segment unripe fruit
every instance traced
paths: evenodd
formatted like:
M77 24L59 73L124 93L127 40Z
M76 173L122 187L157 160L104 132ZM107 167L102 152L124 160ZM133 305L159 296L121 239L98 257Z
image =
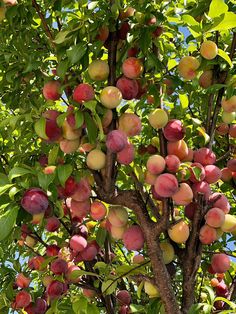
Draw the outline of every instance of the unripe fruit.
M125 60L122 65L122 71L125 76L131 79L133 79L137 78L142 74L143 70L143 66L142 62L138 59L134 57L130 57Z
M42 190L38 188L32 188L25 191L21 200L21 206L28 212L33 215L36 214L38 214L44 212L47 208L49 204L48 202L48 198L45 192Z
M153 128L158 129L165 127L168 121L168 116L166 112L162 109L155 109L154 111L149 114L148 119L150 124Z
M128 137L130 136L134 136L140 134L142 128L142 124L140 119L136 114L132 113L123 113L119 118L119 123L118 121L119 126L118 129L124 132Z
M236 96L233 96L228 99L223 99L221 103L222 109L223 107L224 112L231 113L232 113L236 111Z
M183 57L180 61L178 67L179 72L182 77L187 80L191 80L196 77L197 73L196 70L199 68L200 64L198 60L194 57L190 56L185 56L187 57Z
M115 108L121 103L122 99L122 94L120 90L116 87L112 86L106 86L102 91L100 95L100 100L103 106L109 109L113 109Z
M200 53L205 59L210 60L214 59L217 55L218 53L218 49L216 44L212 41L209 40L202 43L200 49Z
M188 224L181 220L182 221L180 221L173 225L168 229L168 234L171 240L177 243L181 244L186 242L189 236L189 228Z
M36 243L36 239L28 235L25 240L25 242L28 247L33 248L34 247Z
M64 139L60 141L60 147L61 151L65 153L65 154L69 154L73 153L77 151L80 145L80 141L79 139L71 140Z
M56 101L54 100L59 100L61 95L60 90L61 85L60 84L58 81L50 81L46 83L43 88L43 94L46 100L51 100Z
M211 261L211 265L213 269L216 273L224 273L229 270L230 266L230 258L225 254L214 254L212 257Z
M144 236L141 228L137 225L133 225L129 227L128 227L124 233L122 238L124 245L127 250L134 250L136 251L142 249L144 245Z
M154 298L159 296L159 293L157 287L152 284L151 282L147 281L144 282L144 287L145 293L149 295L150 298Z
M143 255L138 254L134 256L132 261L133 261L134 264L140 264L144 262L145 260Z
M210 87L213 83L213 71L211 70L207 70L203 72L199 78L199 84L202 88L206 88Z
M116 240L121 240L123 237L124 233L127 228L127 225L125 225L121 227L117 227L113 225L111 225L110 228L110 232L112 237Z
M226 213L224 222L221 226L221 230L225 232L232 232L236 230L236 217L232 215L228 214L227 215Z
M166 164L165 160L162 156L158 155L154 155L150 157L149 158L147 161L147 170L152 174L157 175L163 172L165 168Z
M107 62L103 60L94 60L88 67L88 73L91 79L95 81L103 81L107 79L109 74L109 67Z
M222 116L222 121L225 123L229 124L233 122L236 118L236 112L227 112L223 111Z
M125 226L128 220L128 214L127 210L123 207L118 206L114 206L109 208L109 212L107 218L112 225L116 227L121 227Z
M170 243L166 242L162 242L161 244L160 242L160 247L162 251L164 263L167 264L171 263L174 259L175 254L173 246Z
M157 194L161 196L162 197L170 197L174 195L178 190L178 182L175 176L174 175L165 173L158 176L154 184L154 188Z
M93 170L100 170L105 167L106 159L106 155L99 149L95 149L91 151L90 151L86 159L86 163L88 167L89 168Z
M73 98L76 102L81 103L88 101L93 100L95 96L94 90L92 86L86 83L80 83L75 89L73 93Z

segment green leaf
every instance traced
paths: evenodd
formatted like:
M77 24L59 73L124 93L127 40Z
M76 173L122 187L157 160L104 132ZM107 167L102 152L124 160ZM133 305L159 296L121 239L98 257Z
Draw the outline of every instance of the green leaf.
M61 114L57 117L56 121L58 126L61 127L62 127L63 124L67 116L67 112Z
M79 128L83 125L84 121L84 116L82 111L76 111L75 114L75 122L76 128Z
M174 68L174 67L178 65L178 62L174 59L168 59L168 63L167 64L168 70L170 70Z
M70 31L61 31L58 33L57 34L54 40L54 42L57 44L61 44L71 38L69 37L71 36L67 36L72 32Z
M59 149L59 148L60 147L55 145L50 151L48 155L48 165L55 165L56 163L57 158Z
M99 314L100 312L96 305L94 304L92 304L88 303L87 308L87 314Z
M200 179L202 171L199 167L195 166L194 166L190 168L192 169L192 170L196 179L198 180L196 181L200 181Z
M19 207L16 205L13 206L11 205L7 207L7 211L4 212L0 214L0 227L1 225L0 232L0 241L1 241L7 237L12 230L15 224L18 212Z
M104 281L102 284L102 288L101 286L102 292L103 293L107 294L105 295L109 295L111 294L116 290L117 286L117 281L111 280L106 280L108 281Z
M182 17L181 17L184 23L185 22L187 25L192 26L199 26L199 23L190 15L189 15L185 14L187 15L182 15Z
M187 94L179 94L179 97L182 109L186 109L188 107L189 103L188 97Z
M40 186L43 190L47 190L49 185L51 184L49 183L52 183L55 177L55 173L51 174L44 174L43 172L39 172L38 175L38 181Z
M28 174L34 174L34 172L32 170L20 167L14 167L14 168L10 170L9 175L8 177L11 182L14 178L22 176Z
M144 281L142 281L139 285L137 291L137 295L140 300L141 296L141 295L144 284Z
M236 27L236 14L235 14L232 12L228 12L224 14L223 18L224 19L219 22L218 20L208 31L208 32L221 31L228 30Z
M204 141L206 141L203 143L207 144L209 142L210 138L210 137L205 131L202 127L197 127L198 132L204 137Z
M87 130L88 132L88 138L90 143L93 144L95 143L98 133L98 130L96 125L94 121L91 116L90 116L88 112L85 112L84 116Z
M218 49L218 55L224 59L230 66L230 67L234 66L232 64L232 62L230 58L226 52L221 49Z
M7 175L3 174L5 173L0 173L0 186L3 186L9 183L9 179L8 179Z
M77 300L72 302L72 308L75 314L83 314L81 313L86 314L87 312L87 308L88 302L86 298L82 296L81 296L79 300L77 302Z
M66 53L71 64L72 65L76 64L83 57L87 50L87 44L82 42L75 46L74 46L66 51Z
M43 139L47 140L48 138L48 136L46 134L46 119L43 117L42 117L35 123L34 127L36 134Z
M0 195L4 194L5 192L13 186L13 184L7 184L4 186L0 186Z
M68 69L69 65L69 63L68 59L67 59L60 61L57 67L57 75L62 78L64 78Z
M107 264L104 262L97 262L94 266L93 268L96 269L103 269L107 268Z
M214 303L216 301L222 301L226 303L230 306L231 309L235 310L236 308L236 304L225 298L221 297L217 297L214 299ZM222 311L221 313L223 313Z
M71 174L73 170L73 169L72 165L68 164L63 164L65 165L58 165L57 168L57 174L59 181L62 186L64 186L65 182Z
M99 228L96 234L96 241L100 247L102 247L105 241L107 234L107 233L106 229L102 228Z
M96 107L97 103L97 102L96 100L92 100L90 101L84 102L83 105L84 107L92 111L93 112L95 112Z
M212 0L209 9L208 16L213 19L213 18L218 17L222 14L228 12L228 6L226 5L224 0Z

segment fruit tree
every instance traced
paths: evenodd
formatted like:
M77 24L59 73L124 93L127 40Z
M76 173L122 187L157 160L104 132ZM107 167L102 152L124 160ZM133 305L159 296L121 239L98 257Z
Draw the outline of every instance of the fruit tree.
M152 314L236 313L236 207L235 203L236 169L236 2L232 0L152 0L77 0L0 0L0 199L0 313L67 314L129 313Z

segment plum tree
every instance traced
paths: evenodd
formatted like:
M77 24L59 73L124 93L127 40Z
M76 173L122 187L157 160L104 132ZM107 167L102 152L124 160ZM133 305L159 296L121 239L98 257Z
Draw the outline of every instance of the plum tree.
M90 313L162 313L171 314L235 312L236 292L235 262L233 245L236 235L236 207L235 203L236 163L235 151L236 83L235 67L236 43L235 2L226 0L193 1L114 1L32 1L0 0L0 92L1 96L0 125L0 274L0 313L76 313L82 311Z

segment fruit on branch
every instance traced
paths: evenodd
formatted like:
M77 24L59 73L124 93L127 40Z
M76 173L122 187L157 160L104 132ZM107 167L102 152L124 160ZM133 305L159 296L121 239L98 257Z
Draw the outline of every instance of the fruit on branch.
M219 286L219 282L217 278L212 278L210 282L212 287L216 287L218 284Z
M17 4L17 1L15 0L3 0L3 4L4 3L8 6L13 6Z
M48 245L46 249L46 255L51 257L53 256L57 256L59 254L60 248L60 247L54 244L50 244L52 245Z
M212 191L211 190L210 186L206 181L203 181L195 183L192 185L192 190L195 198L197 199L198 195L198 193L200 193L204 195L205 200L208 200Z
M122 131L129 137L135 136L139 134L140 134L142 127L141 119L135 114L133 113L124 113L119 117L118 126L119 126L118 129Z
M102 123L103 129L109 128L108 127L111 123L113 118L113 114L111 109L107 109L104 114L102 118Z
M83 201L77 201L73 199L67 199L66 202L68 207L69 207L71 214L72 218L77 218L80 220L81 220L87 216L90 212L90 201L91 200L87 199ZM79 192L78 195L80 195Z
M96 39L101 41L104 42L108 39L109 33L109 28L105 25L104 25L100 27L98 31L98 33L96 37Z
M56 166L48 166L43 169L43 173L49 175L49 174L53 174L56 170Z
M122 20L126 19L130 17L134 16L135 12L135 9L131 7L126 7L125 9L120 11L119 15L119 19Z
M233 138L236 138L236 124L232 124L231 126L230 124L229 132L229 136Z
M188 152L187 156L182 160L185 162L189 162L193 161L194 151L190 148L188 148Z
M149 157L147 161L147 170L152 174L156 175L160 174L164 171L166 164L165 160L162 156L158 155L154 155L150 157Z
M27 307L31 302L32 300L31 295L27 292L23 290L21 291L19 291L16 295L15 299L15 303L16 309L19 309Z
M61 139L59 146L60 144L60 147L61 151L65 153L65 154L69 154L73 153L77 151L80 145L80 141L79 139L71 140L63 139L62 141Z
M215 228L211 227L206 224L201 227L199 235L199 238L202 244L210 244L217 240L217 232Z
M165 173L160 175L159 175L156 180L154 186L155 192L162 197L170 197L174 195L178 190L178 182L175 176L171 174Z
M121 103L122 99L122 94L120 90L117 87L113 86L106 86L101 92L100 96L100 100L103 106L109 109L113 109L115 108Z
M51 100L55 101L60 99L61 95L60 88L61 88L61 84L57 81L50 81L46 83L43 88L43 96L44 96L46 100Z
M217 166L213 165L209 165L205 166L205 178L204 180L209 183L212 184L212 183L216 183L221 177L221 171Z
M75 88L73 94L73 98L76 102L81 103L89 101L94 99L95 95L95 93L93 87L89 84L85 83L81 83Z
M109 67L107 62L103 60L94 60L88 67L88 73L91 80L98 81L103 81L107 80L107 79L109 75Z
M179 158L175 155L168 155L165 157L166 167L169 172L171 172L176 173L179 168L180 164L180 162Z
M83 202L89 199L89 198L91 194L91 187L87 179L88 178L81 178L79 182L76 182L76 185L74 190L72 191L71 196L73 200L79 202ZM98 156L99 158L99 155Z
M17 286L20 288L28 288L31 281L28 277L24 276L24 274L23 273L19 273L16 278L16 282L15 280Z
M106 145L108 149L114 153L117 153L123 150L127 144L129 142L125 133L119 130L113 130L109 132L106 139Z
M85 249L79 253L79 257L80 257L82 261L93 261L97 255L99 251L99 246L95 240L89 241Z
M58 218L54 216L55 217L52 217L48 218L46 224L45 229L49 232L54 232L58 230L60 226L60 222Z
M127 225L125 225L121 227L117 227L113 225L111 225L110 228L110 232L112 237L116 240L121 240L123 237L124 233L127 228Z
M187 218L191 220L193 219L194 215L196 210L198 210L198 206L197 203L192 202L190 203L189 204L185 206L184 213Z
M90 168L92 170L100 170L105 167L106 161L106 155L99 149L93 149L93 150L89 152L86 159L86 163L89 169Z
M216 228L220 228L223 224L225 220L225 215L223 211L221 209L214 207L209 210L205 216L206 223L211 227Z
M231 113L235 112L236 110L236 96L233 96L226 100L227 99L224 99L222 100L221 105L224 111L224 112Z
M80 268L79 267L75 265L70 265L68 269L66 274L66 278L69 282L74 283L78 283L80 280L80 274L78 277L78 271L80 271Z
M96 220L100 220L104 219L107 213L107 209L105 205L101 202L97 201L94 201L91 205L90 212L90 216L91 214L92 219Z
M230 211L230 205L226 196L220 193L212 193L209 198L209 203L213 206L211 207L215 207L219 208L224 211L225 215L226 214Z
M216 273L224 273L229 270L230 266L230 258L226 254L220 253L218 254L214 254L211 259L211 265L213 269Z
M215 163L216 161L216 157L213 151L209 149L210 148L203 147L194 152L194 162L197 162L205 166L207 165L211 165Z
M159 108L157 109L156 109L149 114L148 119L151 126L156 129L159 129L164 128L168 121L168 116L165 110Z
M152 32L152 36L155 38L157 38L161 36L164 31L164 30L162 26L157 26L157 28Z
M71 141L76 140L78 140L81 136L82 129L81 128L75 129L69 124L67 120L64 120L62 127L63 135L64 138Z
M194 183L196 183L204 180L205 176L205 170L204 168L200 163L196 162L194 163L192 163L190 169L191 176L190 177L190 181Z
M55 299L60 297L65 291L65 287L63 283L59 281L55 280L54 280L48 285L46 290L48 295L50 298L51 299Z
M219 296L227 298L228 292L229 294L228 288L224 281L222 280L219 284L215 289L216 291L216 295Z
M122 94L122 98L126 100L130 100L136 98L137 94L138 96L139 87L137 82L138 81L127 78L124 75L117 80L116 87L120 90Z
M33 309L35 312L33 313L42 314L46 313L48 305L47 307L47 303L46 300L45 300L41 298L37 298L35 302L35 306L34 304Z
M157 287L149 281L145 281L144 284L144 288L146 295L147 293L150 298L155 298L159 296L159 293Z
M173 246L168 242L162 242L161 244L160 242L160 247L162 251L164 263L167 264L171 263L174 260L175 254Z
M38 188L31 188L27 190L26 190L23 195L21 201L21 205L28 213L33 214L31 215L38 214L44 212L47 208L49 204L47 195L46 194L44 191Z
M224 123L220 123L216 128L216 133L220 135L224 135L228 134L229 130L229 128L228 124Z
M184 140L180 140L178 141L172 142L168 142L167 145L167 149L168 155L176 155L181 161L186 159L188 155L188 147L185 141Z
M236 111L234 112L227 112L223 111L222 116L222 121L225 123L229 124L233 122L236 118Z
M205 70L201 75L199 78L199 84L202 88L206 88L210 87L213 83L213 71L211 70Z
M53 277L49 275L46 275L42 277L42 282L44 286L45 287L46 287L53 281Z
M166 139L171 142L175 142L180 140L183 139L185 132L181 121L176 119L172 119L171 121L170 119L164 128L163 133Z
M131 297L130 293L126 290L120 290L116 295L117 300L120 305L129 305L131 302Z
M157 22L157 18L153 15L151 14L146 20L146 24L149 25L155 25Z
M127 36L127 34L128 34L130 30L130 26L128 22L122 22L118 31L118 38L122 40L126 40Z
M110 206L109 208L109 212L107 216L107 218L111 224L112 225L116 227L122 227L126 225L128 220L128 214L127 210L123 207L119 206Z
M68 265L66 261L60 258L58 258L53 261L52 262L50 268L50 269L55 275L59 275L64 274L66 273L68 269Z
M144 262L145 260L143 255L139 254L138 254L134 256L132 260L133 264L140 264Z
M176 205L187 205L192 202L193 198L193 192L190 186L186 183L180 183L179 189L178 190L172 197L173 200Z
M232 178L232 171L226 167L226 168L221 169L221 180L224 182L229 182Z
M129 142L128 142L125 147L124 149L117 153L117 161L121 164L127 165L131 163L134 159L135 155L135 149L133 144Z
M226 214L225 217L224 223L222 224L221 229L222 231L227 232L232 232L236 230L236 217L230 214Z
M129 57L123 62L122 67L122 71L125 76L126 77L130 79L135 79L139 77L142 73L144 68L143 69L143 65L140 59L133 57Z
M231 159L227 161L227 168L233 172L236 172L236 158L232 159Z
M212 60L213 59L217 56L218 52L218 48L216 44L212 41L208 40L201 44L200 51L201 56L208 60Z
M186 242L189 236L189 227L187 223L182 220L179 221L171 226L168 230L168 234L171 240L177 243L181 244Z
M96 295L96 291L91 289L87 289L83 288L83 295L89 298L94 298Z
M76 252L80 252L84 250L86 248L87 244L87 240L83 237L79 235L75 235L71 237L70 242L70 248Z
M190 56L184 56L180 61L178 65L178 70L180 74L183 78L187 80L191 80L196 77L197 73L197 69L199 68L200 64L198 60L194 57Z
M155 181L156 181L157 175L153 174L148 171L147 172L146 170L144 179L145 183L146 183L150 185L154 185Z
M144 235L140 226L138 225L131 225L133 226L128 227L124 233L122 238L124 245L127 250L134 250L136 251L142 249L144 245Z
M134 46L130 48L129 48L127 52L127 56L130 57L136 57L139 52L139 48L135 46Z

